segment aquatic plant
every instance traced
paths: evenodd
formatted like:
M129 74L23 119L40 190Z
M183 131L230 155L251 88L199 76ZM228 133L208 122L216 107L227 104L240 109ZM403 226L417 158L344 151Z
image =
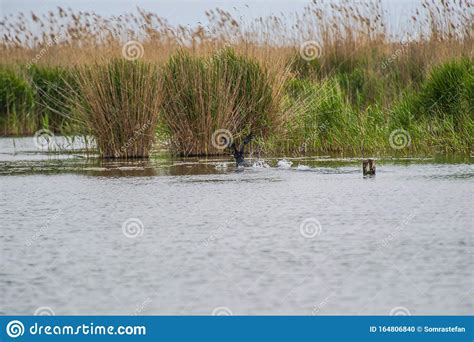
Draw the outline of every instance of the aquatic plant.
M230 49L224 49L209 57L195 57L184 51L180 51L171 57L163 69L163 105L162 116L170 135L171 146L176 153L184 155L221 154L226 146L222 145L214 133L220 130L226 131L229 146L232 139L237 139L241 134L251 132L259 136L266 136L271 132L277 131L285 115L280 110L280 103L285 75L274 74L255 60L240 56Z
M455 60L434 67L427 76L425 81L421 84L419 92L408 92L399 103L394 104L392 111L391 119L399 125L411 129L418 138L418 146L433 146L442 151L467 151L472 148L474 132L474 101L472 96L474 88L474 61L464 58L459 60Z
M75 81L78 89L68 88L74 93L73 110L77 118L95 139L101 156L105 158L148 158L155 136L155 131L161 104L160 74L157 67L148 63L136 61L132 62L122 59L115 59L108 61L103 61L77 69Z
M67 126L73 121L68 119L71 115L71 105L57 100L60 98L69 99L71 94L65 94L64 92L71 88L76 88L73 86L74 78L69 68L57 67L58 66L49 67L33 65L28 70L29 81L33 88L35 95L35 116L39 119L38 128L45 128L53 132L61 132L65 130Z
M473 114L474 106L474 93L472 93L474 86L474 60L465 58L458 61L454 60L444 64L434 67L431 71L425 83L423 84L419 98L420 106L416 114L429 116L438 115L443 115L452 116L456 121L461 119L466 114Z
M36 126L34 114L34 93L29 83L17 72L10 68L0 67L0 129L3 135L17 134L16 135L30 134L34 131Z
M286 147L293 153L302 153L314 151L344 151L361 154L364 144L370 146L366 141L365 132L367 126L375 127L376 122L367 123L368 118L363 111L353 108L340 85L337 77L331 77L316 83L311 81L294 79L288 83L287 88L290 102L294 102L297 109L294 116L288 123L287 132L289 143Z
M395 32L390 30L390 21L380 2L343 0L329 4L313 1L300 13L259 18L252 22L241 21L239 15L219 9L207 11L208 25L191 27L173 26L156 14L140 9L135 13L106 17L94 13L60 8L43 15L31 13L5 17L0 23L0 61L3 75L0 79L1 122L3 134L27 134L45 126L55 130L88 134L93 128L104 143L100 147L104 156L139 156L148 152L128 141L134 136L131 132L143 123L132 110L130 120L120 108L133 105L132 93L144 94L154 113L160 112L158 129L161 143L181 155L223 153L212 144L212 136L218 129L228 129L235 140L252 130L257 136L252 145L262 151L301 153L323 151L361 153L370 151L393 152L389 137L394 130L406 130L411 136L411 143L396 153L407 153L435 147L445 151L468 151L472 148L473 122L472 32L474 19L471 2L467 0L423 1ZM153 78L150 92L143 87L146 82L139 77L134 78L125 72L125 68L141 68L124 60L119 72L101 69L113 65L96 60L123 58L124 43L134 40L142 52L139 56L149 70L145 72L159 79L162 71L163 83ZM128 84L128 97L119 95L117 83ZM150 93L155 87L158 98L154 103ZM162 92L166 93L163 104L157 108ZM61 80L73 76L66 87ZM89 82L93 85L87 93L85 85ZM67 101L77 102L81 105L70 106ZM80 85L70 85L78 78Z

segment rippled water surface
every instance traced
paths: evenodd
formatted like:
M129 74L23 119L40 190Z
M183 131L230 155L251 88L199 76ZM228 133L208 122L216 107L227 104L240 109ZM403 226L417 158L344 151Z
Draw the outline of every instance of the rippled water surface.
M48 307L57 314L210 314L217 308L234 314L367 315L389 314L391 310L401 307L413 314L472 314L474 289L472 204L474 172L471 158L399 159L378 160L376 177L363 179L359 160L322 157L291 159L292 166L278 158L269 158L255 166L237 171L229 159L172 159L162 156L139 162L102 162L80 153L49 153L38 151L30 138L19 139L1 138L0 143L0 257L0 314L31 314L39 307Z

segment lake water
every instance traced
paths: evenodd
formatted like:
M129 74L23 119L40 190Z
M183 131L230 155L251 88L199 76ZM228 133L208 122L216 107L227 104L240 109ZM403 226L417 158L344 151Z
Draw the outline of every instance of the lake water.
M16 139L0 138L0 314L68 314L159 315L164 314L305 315L472 314L474 290L473 245L473 158L382 159L377 161L377 176L363 179L359 160L319 156L291 160L292 166L278 158L268 158L252 167L237 171L230 159L170 159L162 155L145 162L102 162L78 153L54 154L37 151L30 138Z

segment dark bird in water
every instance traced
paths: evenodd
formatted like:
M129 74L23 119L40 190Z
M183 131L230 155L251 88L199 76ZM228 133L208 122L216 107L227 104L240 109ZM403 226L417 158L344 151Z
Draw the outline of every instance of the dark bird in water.
M237 167L242 166L248 166L244 160L244 156L245 152L244 153L245 145L246 145L251 142L251 141L254 137L252 133L251 133L246 137L244 139L242 144L239 149L234 142L230 147L233 151L232 153L234 158L235 158L236 164Z
M376 169L375 160L371 159L368 159L363 161L363 175L366 176L371 176L375 175L376 171Z

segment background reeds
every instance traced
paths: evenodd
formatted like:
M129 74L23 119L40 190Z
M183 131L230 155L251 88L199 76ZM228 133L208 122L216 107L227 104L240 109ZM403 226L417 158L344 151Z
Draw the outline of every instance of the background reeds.
M423 1L410 18L396 28L378 1L344 1L332 2L310 2L303 13L259 18L251 22L243 22L230 12L218 9L207 11L209 25L192 27L173 26L156 14L141 10L137 13L107 18L93 13L60 8L44 15L31 14L6 17L0 22L0 120L2 134L30 134L42 127L69 133L100 127L94 134L106 136L111 146L100 146L103 156L113 156L145 117L153 116L153 130L157 119L160 142L170 146L174 153L185 155L224 153L211 144L214 130L228 129L236 140L251 130L257 134L255 146L269 153L307 153L311 151L361 153L444 151L468 152L472 150L473 122L473 33L474 14L469 0ZM131 40L138 41L143 51L139 64L121 62L124 43ZM400 150L393 148L390 137L394 130L408 131L410 143ZM125 152L126 156L146 155L149 149L136 146ZM299 48L307 42L313 43L314 56L308 56ZM132 97L133 92L143 97L149 112ZM81 106L56 100L61 98L81 99ZM145 73L151 77L151 90L143 90ZM125 94L118 92L123 83L136 88ZM82 97L65 94L72 89L82 89ZM66 87L65 83L79 82L79 87ZM164 102L152 100L152 91Z

